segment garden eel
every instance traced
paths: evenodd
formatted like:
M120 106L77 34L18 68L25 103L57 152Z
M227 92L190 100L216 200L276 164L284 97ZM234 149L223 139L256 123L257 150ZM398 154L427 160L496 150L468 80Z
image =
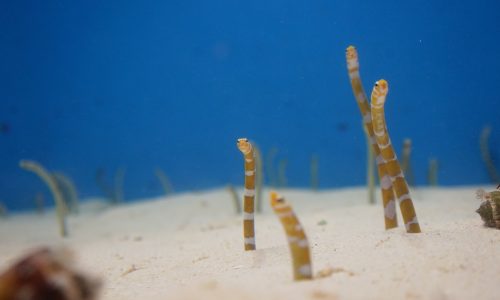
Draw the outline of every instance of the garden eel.
M354 95L362 116L364 125L376 159L378 174L380 179L382 199L384 210L385 228L388 229L394 228L398 226L396 211L396 206L392 183L390 178L388 175L386 164L380 153L381 152L374 135L374 131L372 125L372 121L370 105L367 97L362 85L359 72L359 63L357 51L354 46L349 46L346 50L346 57L349 77Z
M388 82L382 79L375 83L371 97L371 114L373 121L373 129L382 157L386 163L386 168L394 187L394 189L401 211L406 229L408 233L420 233L421 231L411 197L409 193L409 189L403 173L392 145L390 139L387 129L384 110L384 105L388 91Z
M78 214L79 208L79 204L77 192L74 184L72 180L66 175L60 172L53 172L53 176L59 189L63 195L63 199L65 200L66 207L69 211L73 213ZM64 212L67 213L69 212Z
M34 173L40 177L46 184L49 188L54 198L56 206L56 211L59 227L61 237L66 237L68 234L66 222L66 216L67 208L60 190L55 180L49 172L40 164L34 161L28 160L21 160L19 164L21 168Z
M312 279L312 268L308 241L304 231L290 204L286 202L284 198L279 195L275 192L271 192L270 199L271 206L278 217L286 233L292 257L293 264L294 278L296 280Z
M243 153L244 157L245 182L244 191L243 218L243 226L244 244L245 250L256 250L254 218L255 182L255 159L254 150L251 143L245 138L241 138L237 140L237 148Z

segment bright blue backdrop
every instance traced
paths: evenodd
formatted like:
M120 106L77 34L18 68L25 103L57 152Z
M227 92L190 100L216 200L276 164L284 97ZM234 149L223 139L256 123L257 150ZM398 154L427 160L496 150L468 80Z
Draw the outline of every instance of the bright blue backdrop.
M368 92L376 79L386 78L391 86L386 108L390 135L398 150L405 137L413 139L412 165L418 184L426 184L427 161L432 157L439 159L439 183L447 185L487 183L489 179L479 153L478 138L484 125L489 124L493 129L490 142L494 157L500 158L499 82L500 78L500 2L481 0L473 2L435 0L419 1L228 1L1 1L0 9L0 121L10 127L0 134L0 198L13 210L31 208L35 192L47 190L35 176L17 168L21 158L36 159L52 170L61 170L72 176L82 196L101 195L94 180L97 168L106 168L109 182L116 168L126 167L125 196L127 200L161 194L162 190L153 173L155 166L163 167L178 191L242 183L242 157L235 145L236 138L246 136L257 142L265 154L273 147L278 147L277 159L288 159L288 185L306 187L309 183L309 160L312 153L319 154L321 188L362 185L365 177L365 142L358 109L352 95L346 71L344 51L349 44L356 45L360 54L362 78Z

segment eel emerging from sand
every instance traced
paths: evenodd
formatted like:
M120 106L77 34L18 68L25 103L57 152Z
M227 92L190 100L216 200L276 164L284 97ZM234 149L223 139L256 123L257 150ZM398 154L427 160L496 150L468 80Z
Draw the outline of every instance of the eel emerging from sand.
M275 192L271 192L271 200L270 198L271 205L275 213L278 217L285 231L288 241L292 257L294 276L294 280L303 280L312 279L312 269L309 245L306 235L298 219L289 203L286 202L284 198L279 195Z
M385 119L384 105L388 91L388 82L382 79L375 83L371 97L371 114L373 121L373 131L382 156L385 161L386 168L392 182L394 189L401 211L406 229L408 233L420 233L421 231L411 197L409 192L409 188L390 140Z
M19 164L21 168L34 173L37 175L46 183L53 195L56 206L56 210L59 225L60 235L65 238L68 234L66 219L67 207L60 190L55 180L49 172L40 164L34 161L28 160L21 160Z
M349 46L346 50L347 67L353 92L360 111L363 118L363 122L376 159L378 173L381 183L381 189L385 221L385 228L388 229L394 228L398 226L396 211L396 205L392 183L388 174L386 164L380 153L380 149L375 138L372 123L371 109L365 92L363 88L359 72L359 66L358 53L354 46Z
M245 138L241 138L237 140L237 148L243 153L244 157L245 182L244 191L243 219L244 239L244 244L245 250L256 250L254 221L255 199L255 157L254 150L251 143Z

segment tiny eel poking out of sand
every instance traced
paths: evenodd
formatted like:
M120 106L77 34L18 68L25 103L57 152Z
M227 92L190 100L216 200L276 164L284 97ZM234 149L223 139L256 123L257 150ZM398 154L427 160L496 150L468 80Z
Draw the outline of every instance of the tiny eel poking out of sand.
M388 84L386 80L381 79L375 83L371 97L371 114L373 122L373 131L383 159L385 161L388 174L394 187L394 190L399 203L407 233L420 233L421 231L412 200L410 196L408 185L406 181L398 160L391 143L387 129L385 118L384 106L388 90ZM381 182L385 181L382 177Z
M346 50L346 57L348 72L353 92L360 111L367 136L367 139L371 145L374 154L376 158L376 162L378 171L378 175L381 181L381 191L384 210L385 222L385 228L386 230L398 227L396 211L396 205L392 183L388 174L385 160L381 157L381 149L378 144L374 132L374 128L372 124L372 117L370 105L367 97L362 85L359 69L359 63L357 49L353 46L349 46Z
M53 195L56 206L57 217L59 225L60 235L63 237L67 237L68 233L66 222L66 214L68 210L64 201L60 190L53 176L40 164L34 161L28 160L21 160L19 164L21 168L34 173L37 175L46 183Z
M244 157L245 182L244 187L244 195L243 216L244 244L245 250L256 250L254 221L255 199L255 157L254 150L251 143L245 138L241 138L237 140L237 148L243 153Z
M312 279L312 268L310 256L309 244L304 231L290 204L286 202L284 198L279 195L275 192L271 192L270 201L272 207L284 228L288 241L292 257L294 274L294 280L307 280Z

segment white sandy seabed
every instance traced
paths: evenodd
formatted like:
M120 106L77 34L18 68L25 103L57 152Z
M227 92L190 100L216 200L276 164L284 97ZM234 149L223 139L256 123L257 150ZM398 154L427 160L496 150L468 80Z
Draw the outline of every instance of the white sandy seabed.
M475 211L481 202L475 198L476 187L457 188L417 188L412 194L423 234L407 234L402 227L388 231L384 230L382 205L368 205L365 188L355 188L315 192L289 189L279 191L293 206L308 236L312 253L313 272L334 271L331 275L310 281L294 282L292 278L291 258L283 228L269 207L267 190L264 194L264 213L256 215L256 236L257 250L244 252L243 247L241 216L235 214L231 196L227 190L220 189L198 193L190 193L111 207L89 201L84 205L80 214L69 218L70 238L60 239L53 211L44 215L26 214L14 216L0 222L0 269L4 270L22 254L31 249L44 245L69 247L75 252L79 268L103 280L104 284L100 294L102 300L113 299L334 299L499 299L500 265L500 231L483 227L481 219Z

